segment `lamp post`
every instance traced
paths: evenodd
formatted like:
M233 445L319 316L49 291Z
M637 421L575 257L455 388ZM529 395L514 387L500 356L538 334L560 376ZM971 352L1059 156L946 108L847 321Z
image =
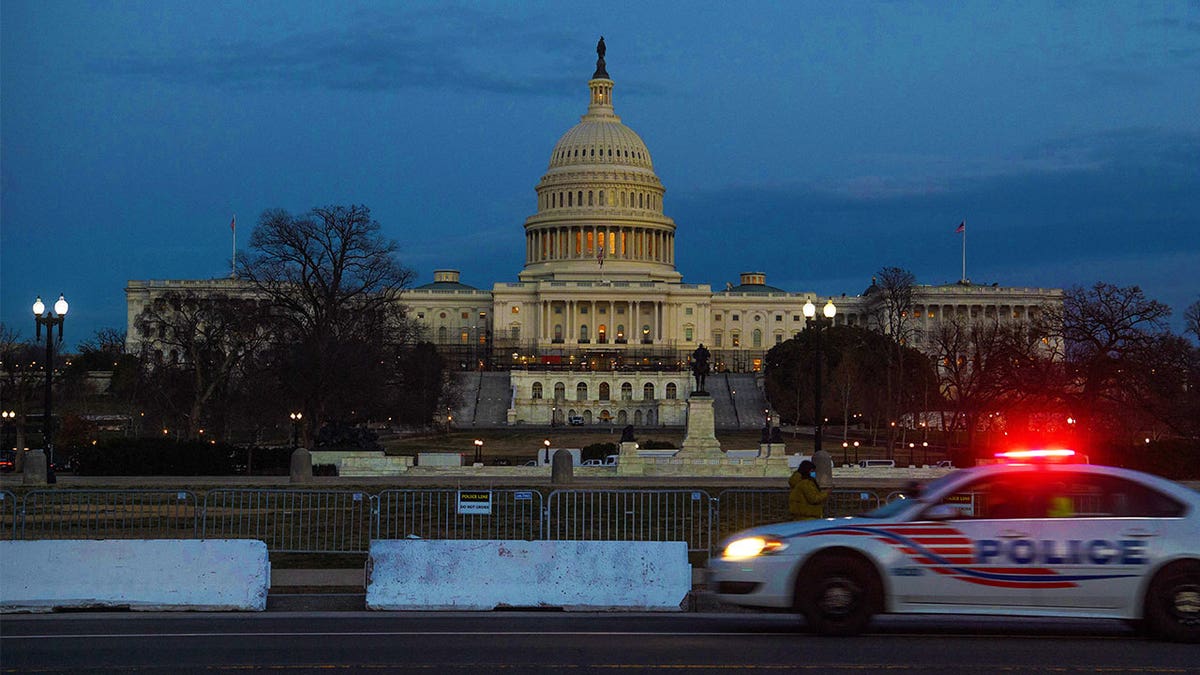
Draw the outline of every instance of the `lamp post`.
M289 416L292 421L293 432L292 437L292 451L298 449L299 445L299 430L301 421L303 416L302 412L296 411L298 412L291 412Z
M544 462L548 465L550 462L550 453L549 453L551 442L548 438L543 441L544 451ZM543 462L538 461L539 467Z
M483 440L478 438L473 441L475 449L475 453L474 464L477 466L482 465L482 452Z
M823 419L821 399L822 389L822 331L832 325L837 309L830 299L822 309L823 317L816 317L816 306L809 300L803 307L803 313L809 323L809 327L814 331L815 349L814 380L814 446L813 461L816 466L817 482L824 487L832 484L832 457L822 449L822 433Z
M58 326L58 338L57 342L61 343L63 336L63 326L69 306L62 293L54 305L53 312L49 312L39 295L32 307L35 319L37 339L40 339L41 327L46 325L46 361L44 381L45 386L43 422L43 443L46 449L47 473L47 483L56 483L52 437L53 429L52 412L53 359L55 341L52 336L54 326Z

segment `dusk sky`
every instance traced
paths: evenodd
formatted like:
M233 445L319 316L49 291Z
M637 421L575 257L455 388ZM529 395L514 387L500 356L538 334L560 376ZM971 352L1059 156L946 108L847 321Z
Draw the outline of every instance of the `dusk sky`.
M583 2L82 2L3 0L0 17L0 321L32 338L31 304L38 293L50 304L62 291L70 302L66 341L71 348L103 327L126 329L124 288L128 280L213 278L229 275L234 213L242 247L264 209L366 204L423 284L439 268L460 269L463 282L480 288L516 280L524 262L523 221L536 209L535 190L556 140L585 113L597 39L604 35L617 115L644 139L667 191L663 207L677 225L676 258L685 282L723 287L744 271L764 271L771 286L823 295L860 294L882 266L909 268L924 285L954 282L961 274L959 222L967 220L967 276L976 283L1060 288L1104 282L1138 286L1173 308L1172 327L1181 331L1183 309L1200 295L1200 2Z

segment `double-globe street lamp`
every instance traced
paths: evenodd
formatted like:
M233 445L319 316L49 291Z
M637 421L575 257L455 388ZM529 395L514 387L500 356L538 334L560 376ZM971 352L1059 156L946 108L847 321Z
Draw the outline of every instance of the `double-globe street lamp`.
M832 484L832 457L822 449L822 429L823 425L822 402L822 365L823 357L822 332L833 324L836 308L832 300L828 300L822 311L823 317L816 316L816 307L810 299L803 307L803 313L808 323L808 328L813 331L815 343L814 376L814 446L813 461L816 467L816 478L819 485L826 487Z
M303 416L301 412L291 412L289 416L292 421L293 432L292 437L292 451L298 449L299 445L299 430L301 421Z
M51 313L38 295L32 307L36 326L36 339L40 339L42 326L46 326L46 361L44 382L43 443L46 450L46 479L48 483L56 483L56 476L54 470L54 456L52 439L53 427L52 404L53 391L54 351L55 341L52 337L53 327L58 326L58 344L63 340L63 326L69 307L64 295L60 294L59 298L55 303Z

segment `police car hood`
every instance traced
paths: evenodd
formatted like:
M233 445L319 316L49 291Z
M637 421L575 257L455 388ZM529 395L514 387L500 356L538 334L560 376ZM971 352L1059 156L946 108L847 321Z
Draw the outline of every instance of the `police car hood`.
M811 520L806 520L777 523L759 526L739 532L727 538L728 541L750 536L771 536L781 538L789 538L797 535L829 528L835 526L862 524L878 524L884 522L895 522L890 519L884 520L874 518L852 517L842 517Z

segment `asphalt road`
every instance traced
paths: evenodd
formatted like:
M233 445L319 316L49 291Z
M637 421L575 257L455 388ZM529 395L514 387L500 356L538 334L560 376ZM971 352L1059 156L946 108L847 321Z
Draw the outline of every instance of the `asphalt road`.
M509 612L477 614L456 613L272 612L259 614L87 613L0 616L0 672L269 672L586 673L727 673L739 670L759 672L949 673L1200 673L1200 647L1144 640L1121 622L889 617L878 618L869 634L855 638L821 638L808 633L795 616L768 614L580 614Z

